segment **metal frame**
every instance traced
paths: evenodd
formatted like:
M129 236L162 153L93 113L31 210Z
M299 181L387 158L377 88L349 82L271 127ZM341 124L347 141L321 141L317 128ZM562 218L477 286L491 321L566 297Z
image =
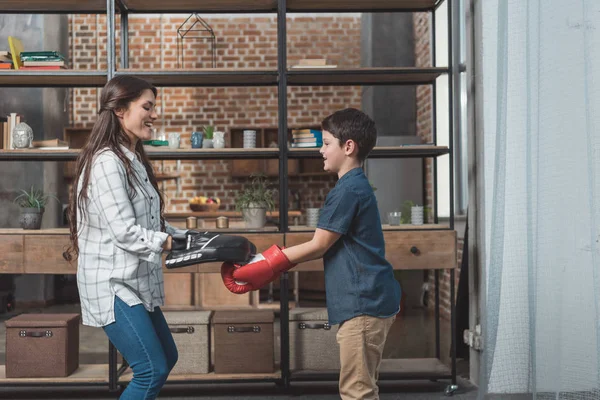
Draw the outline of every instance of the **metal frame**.
M194 11L178 28L177 33L176 45L177 49L177 68L183 68L185 64L185 59L184 40L189 33L192 32L207 32L207 35L194 36L194 33L188 38L191 39L207 40L210 44L211 62L211 68L216 68L216 37L211 26ZM192 24L189 29L184 29L184 27L193 16L196 20ZM197 24L199 24L205 29L193 29ZM181 64L180 61L180 54L181 56Z
M302 71L287 71L287 28L286 24L287 0L278 0L277 18L278 64L277 68L279 149L275 152L260 150L244 152L244 158L255 159L279 159L279 178L280 224L279 233L289 233L288 202L287 164L289 159L318 158L318 151L290 151L287 147L287 97L288 77L326 74L330 72ZM454 87L455 73L458 69L453 56L456 25L455 21L458 16L458 7L453 7L454 0L440 0L429 11L432 15L432 30L433 68L422 68L415 72L440 72L435 66L435 12L444 1L448 4L448 68L441 71L448 74L449 118L449 145L447 150L437 148L376 149L371 153L370 158L408 157L433 158L434 170L434 200L437 200L437 156L449 153L450 165L450 230L454 229L454 195L453 156L455 123L454 112ZM281 378L249 379L218 379L177 381L172 383L274 382L288 389L292 380L305 380L304 376L292 377L289 360L289 277L287 272L281 275L280 304L281 358ZM107 80L117 75L115 39L115 1L118 3L121 20L121 68L129 68L128 31L128 10L120 0L107 0ZM450 272L451 340L451 371L449 375L442 374L397 376L393 373L382 374L381 379L452 379L446 393L452 394L456 388L456 364L455 303L454 299L455 285L455 272L453 268ZM331 84L340 86L361 84L366 85L410 85L427 84L432 85L433 108L432 115L433 142L437 144L436 117L436 82L405 82L391 81L380 83L367 80L372 76L401 73L391 69L370 71L331 71L333 75L364 75L368 78L363 82L339 80ZM151 159L177 160L188 159L228 159L239 158L240 154L234 151L210 152L195 152L157 151L149 154ZM0 161L55 161L74 160L79 152L71 150L63 152L43 153L0 152ZM117 349L109 342L109 367L108 386L111 391L119 390L119 378L128 366L126 362L117 367ZM439 270L435 270L436 358L440 358ZM336 380L338 375L324 373L308 380ZM73 72L68 76L98 76L99 72ZM53 76L53 71L41 73L37 72L22 73L18 75ZM104 385L107 383L58 383L62 385ZM165 76L173 74L158 71L147 74L151 76ZM251 82L242 82L234 86L257 86ZM435 203L435 223L438 219L438 209ZM293 85L314 85L307 81ZM60 83L55 86L74 86ZM382 12L387 10L380 9L371 12ZM215 86L227 86L227 84L215 84ZM24 86L22 82L13 86ZM258 83L264 87L270 84ZM48 386L46 382L39 386Z

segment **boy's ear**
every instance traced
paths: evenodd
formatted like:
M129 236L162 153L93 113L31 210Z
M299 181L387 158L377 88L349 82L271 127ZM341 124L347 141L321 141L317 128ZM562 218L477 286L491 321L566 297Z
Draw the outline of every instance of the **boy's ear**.
M343 146L343 148L345 155L350 156L355 153L358 153L358 147L356 142L352 140L347 140Z

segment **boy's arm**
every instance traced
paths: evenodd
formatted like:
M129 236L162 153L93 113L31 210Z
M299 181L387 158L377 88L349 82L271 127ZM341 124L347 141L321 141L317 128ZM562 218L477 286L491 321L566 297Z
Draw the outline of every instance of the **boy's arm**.
M225 285L229 290L235 293L245 293L251 290L256 290L260 288L279 277L280 273L284 272L292 268L299 263L316 259L321 258L325 253L339 238L342 234L317 228L312 240L283 250L276 245L272 246L261 254L257 255L253 261L243 266L236 265L228 263L223 264L221 270L222 278Z
M341 237L340 233L317 228L313 237L310 241L291 247L282 250L283 253L292 264L296 264L316 259L322 258L329 248Z

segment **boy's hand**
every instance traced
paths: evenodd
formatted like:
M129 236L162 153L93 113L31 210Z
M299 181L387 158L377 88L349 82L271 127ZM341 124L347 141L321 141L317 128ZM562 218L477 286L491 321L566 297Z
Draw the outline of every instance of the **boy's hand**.
M229 290L235 293L239 293L244 289L239 286L249 286L249 289L240 293L244 293L250 290L256 290L277 279L282 272L286 271L295 266L288 259L277 245L273 245L261 254L256 255L247 265L237 265L232 268L225 268L225 275L223 275L224 270L222 266L222 276L225 284ZM229 276L229 273L233 279L228 279L229 283L225 281ZM246 285L240 285L239 282L246 282ZM230 281L233 280L233 285Z

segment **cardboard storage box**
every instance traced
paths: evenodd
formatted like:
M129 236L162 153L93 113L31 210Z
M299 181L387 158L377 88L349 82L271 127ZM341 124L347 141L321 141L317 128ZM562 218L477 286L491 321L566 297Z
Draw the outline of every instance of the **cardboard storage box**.
M6 378L13 378L67 377L79 367L79 330L80 318L79 314L22 314L6 321Z
M212 320L214 335L214 369L216 373L274 373L274 341L273 326L274 316L272 311L262 310L248 310L244 311L216 311Z
M164 312L165 317L177 347L179 356L178 361L171 373L172 374L201 374L208 373L210 368L210 334L209 325L212 311L174 311L170 312Z
M328 325L328 316L326 308L298 308L290 310L289 318L290 346L290 370L340 370L340 363L339 346L336 339L338 325L332 326Z

